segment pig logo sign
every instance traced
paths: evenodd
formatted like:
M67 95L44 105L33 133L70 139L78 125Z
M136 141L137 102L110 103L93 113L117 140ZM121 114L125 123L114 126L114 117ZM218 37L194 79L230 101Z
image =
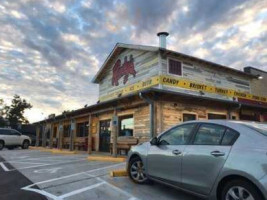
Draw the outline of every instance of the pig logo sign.
M129 61L127 56L124 57L124 61L123 65L120 59L118 59L114 65L113 70L112 84L113 86L117 86L119 85L119 81L123 76L123 84L126 84L128 80L129 75L133 75L131 76L135 77L137 72L135 71L134 64L134 60L132 55L130 55Z

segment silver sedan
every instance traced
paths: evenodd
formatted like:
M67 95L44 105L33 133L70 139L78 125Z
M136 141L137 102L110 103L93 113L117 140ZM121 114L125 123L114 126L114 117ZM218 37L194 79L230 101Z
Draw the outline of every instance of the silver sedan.
M168 130L150 141L131 148L128 157L127 167L129 176L135 183L143 184L153 180L182 190L207 199L214 200L262 200L267 199L267 124L250 122L218 120L211 120L207 121L192 121L183 123Z

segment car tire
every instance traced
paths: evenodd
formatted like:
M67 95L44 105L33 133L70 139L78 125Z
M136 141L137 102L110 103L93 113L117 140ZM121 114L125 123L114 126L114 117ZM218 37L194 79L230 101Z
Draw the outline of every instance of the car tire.
M128 170L127 168L128 174L131 180L135 183L139 184L143 184L148 183L148 179L145 173L145 169L142 161L139 157L135 157L129 161Z
M249 182L245 180L240 179L238 180L233 180L226 183L221 191L220 200L237 199L247 200L248 199L252 199L256 200L263 199L262 196L259 191L254 185ZM243 198L240 198L241 197Z
M30 144L29 145L29 141L27 140L25 140L22 145L22 149L28 149Z
M2 150L3 149L5 145L4 146L4 141L0 141L0 150Z

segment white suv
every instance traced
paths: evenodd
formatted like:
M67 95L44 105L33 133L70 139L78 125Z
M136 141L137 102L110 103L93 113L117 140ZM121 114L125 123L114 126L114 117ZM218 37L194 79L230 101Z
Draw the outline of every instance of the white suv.
M4 128L0 128L0 150L1 150L5 147L9 148L7 149L12 149L16 147L22 147L22 149L28 149L29 145L31 144L31 140L29 136L23 135L19 132L13 129Z

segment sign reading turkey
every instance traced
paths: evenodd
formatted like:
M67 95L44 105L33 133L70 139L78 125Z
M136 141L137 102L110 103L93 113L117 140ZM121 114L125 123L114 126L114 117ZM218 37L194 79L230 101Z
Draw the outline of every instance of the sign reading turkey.
M126 84L128 80L129 75L133 75L133 77L135 77L137 72L135 71L134 64L134 60L132 55L131 54L128 61L128 56L125 56L124 58L124 62L122 65L121 59L118 59L114 65L113 70L112 84L113 86L117 86L119 85L119 81L123 76L123 84Z

